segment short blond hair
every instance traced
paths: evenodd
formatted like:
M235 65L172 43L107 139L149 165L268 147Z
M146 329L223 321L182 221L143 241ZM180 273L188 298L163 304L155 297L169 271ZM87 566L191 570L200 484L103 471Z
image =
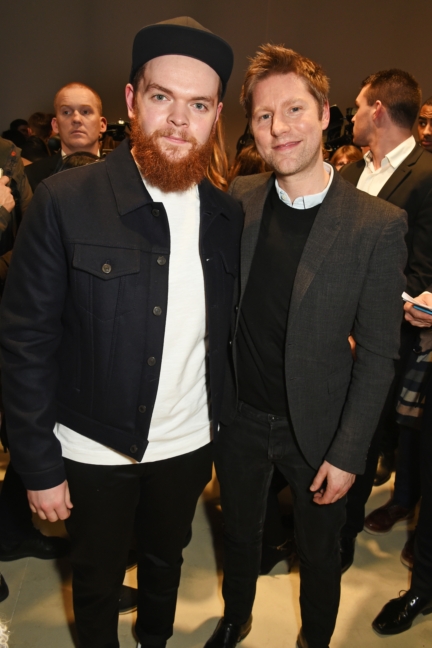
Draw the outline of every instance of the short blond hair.
M304 80L310 92L318 103L319 117L322 118L324 107L328 101L329 87L329 80L321 66L315 62L282 45L273 45L268 43L261 46L256 54L250 61L240 95L240 102L246 112L246 117L251 118L253 90L258 83L272 75L293 73Z
M90 91L95 97L96 103L100 116L102 116L102 101L100 96L94 89L87 85L83 83L77 82L72 82L65 85L58 90L54 98L54 109L56 114L59 107L58 105L59 97L60 93L67 89L75 87L79 87L84 88Z

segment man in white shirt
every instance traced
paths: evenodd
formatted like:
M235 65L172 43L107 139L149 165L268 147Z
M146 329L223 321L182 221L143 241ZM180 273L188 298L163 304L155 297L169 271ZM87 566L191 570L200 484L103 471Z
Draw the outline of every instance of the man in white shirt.
M217 176L212 154L219 143L217 123L234 58L230 45L190 18L184 17L142 28L135 37L126 98L133 139L123 142L104 161L54 175L39 185L20 235L2 304L1 323L2 367L12 460L27 488L31 509L51 521L64 519L71 538L75 620L81 648L117 648L119 595L133 527L137 535L138 573L138 611L136 629L140 648L163 648L172 634L183 549L190 531L197 500L212 473L212 437L218 430L235 280L238 273L239 242L244 219L238 204L207 179Z
M423 148L416 143L412 133L421 104L421 90L416 80L407 72L397 69L390 69L371 75L363 81L361 90L356 100L357 112L354 119L354 144L371 147L362 160L351 164L342 170L342 176L363 191L397 205L406 211L408 216L408 232L406 238L408 250L408 261L405 269L408 293L415 297L423 292L432 282L432 159ZM397 374L370 449L365 475L357 479L348 496L347 519L341 536L342 567L344 572L353 562L355 537L362 530L364 521L364 507L372 488L379 456L378 475L382 484L390 474L395 442L395 405L400 377L404 367L405 358L413 346L416 332L402 320L400 358L397 368ZM368 516L365 522L365 530L375 533L388 532L396 522L411 515L419 495L419 484L397 481L396 494L387 504ZM410 433L407 442L411 442L416 435ZM418 470L409 469L414 478ZM401 453L401 457L408 454L408 450Z

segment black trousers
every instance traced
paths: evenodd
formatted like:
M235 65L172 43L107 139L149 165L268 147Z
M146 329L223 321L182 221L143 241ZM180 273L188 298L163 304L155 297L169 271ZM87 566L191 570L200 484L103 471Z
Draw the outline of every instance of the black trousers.
M29 505L26 489L21 479L10 462L6 470L0 496L0 543L4 549L11 549L30 537L36 532L32 522L32 514Z
M137 536L138 564L138 609L136 632L142 646L162 647L172 634L182 559L182 550L191 525L199 495L211 478L212 458L212 443L198 450L166 460L128 466L101 466L84 464L65 459L65 464L73 508L66 525L72 541L73 599L76 625L81 648L119 648L117 635L119 594L124 577L127 556L133 529Z
M225 547L223 593L226 619L232 623L245 623L252 611L260 562L263 527L268 491L275 465L289 483L293 494L295 534L300 562L300 602L303 632L310 648L327 648L335 626L340 596L340 567L339 534L345 518L345 497L332 505L317 505L309 488L317 471L307 464L298 446L289 423L286 419L261 412L241 402L236 418L231 425L222 427L215 448L215 464L221 487L221 498L225 526L224 541Z
M414 547L414 563L412 576L411 589L416 595L427 598L432 599L432 405L428 403L429 414L424 420L424 426L421 435L421 481L422 497ZM432 394L429 393L427 397L429 399Z

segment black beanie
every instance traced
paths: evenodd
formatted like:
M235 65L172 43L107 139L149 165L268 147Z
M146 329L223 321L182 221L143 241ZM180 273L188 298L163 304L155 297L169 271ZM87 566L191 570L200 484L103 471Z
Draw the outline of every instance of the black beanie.
M208 30L190 17L179 17L142 28L136 35L133 43L132 62L130 81L132 83L135 75L141 66L156 57L167 55L181 55L195 58L209 65L220 77L222 84L222 97L225 93L227 84L233 68L233 51L228 43Z

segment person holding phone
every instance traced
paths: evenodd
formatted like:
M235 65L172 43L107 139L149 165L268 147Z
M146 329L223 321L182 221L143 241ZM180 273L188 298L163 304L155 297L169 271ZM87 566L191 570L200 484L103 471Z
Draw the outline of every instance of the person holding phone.
M400 633L408 630L417 616L432 613L432 457L432 374L426 382L424 411L423 413L421 439L421 461L420 465L422 498L414 547L414 561L410 588L396 598L389 601L374 620L372 626L377 633L383 635L391 635ZM405 320L415 327L428 328L432 327L432 293L427 291L416 298L415 303L404 303Z

